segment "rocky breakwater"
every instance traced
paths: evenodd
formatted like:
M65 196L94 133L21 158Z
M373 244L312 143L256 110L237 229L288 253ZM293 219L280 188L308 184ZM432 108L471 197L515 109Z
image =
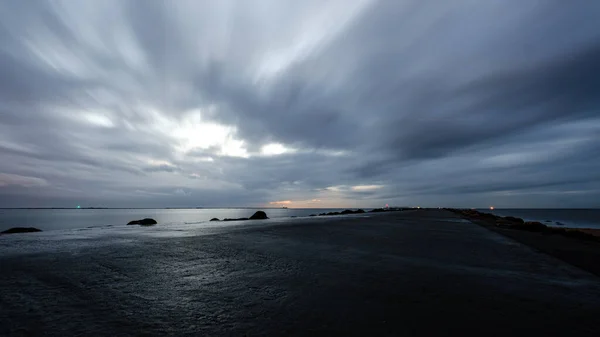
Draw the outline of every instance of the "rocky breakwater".
M533 232L537 232L545 234L555 234L592 241L600 241L600 237L597 236L576 228L556 228L547 226L541 222L533 221L526 221L520 218L509 216L504 217L495 215L490 213L486 213L471 209L446 209L476 223L494 226L500 228Z
M368 212L362 209L354 210L347 209L343 211L339 212L329 212L317 214L310 214L311 217L316 216L323 216L344 215L354 214L375 213L390 212L397 211L401 211L406 209L400 208L376 208L369 211Z
M318 214L312 214L309 216L326 216L339 215L358 214L366 213L363 209L353 210L346 209L346 210L339 212L326 212Z

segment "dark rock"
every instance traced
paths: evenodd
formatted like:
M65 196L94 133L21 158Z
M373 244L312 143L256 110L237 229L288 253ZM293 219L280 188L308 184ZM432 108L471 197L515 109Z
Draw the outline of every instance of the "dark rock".
M249 218L226 218L221 221L242 221L249 220Z
M297 216L291 216L291 218L297 218Z
M41 232L42 230L32 227L16 227L0 232L0 234L9 234L24 233Z
M493 214L489 213L483 213L479 212L479 217L486 219L493 220L494 220L501 217L499 217Z
M248 219L252 220L267 219L269 219L264 211L257 211Z
M221 221L217 218L213 218L211 219L209 220L211 221Z
M361 209L357 210L351 210L347 209L343 211L339 214L345 215L348 214L358 214L365 213L365 211Z
M545 222L549 223L553 221L550 220L545 220Z
M368 212L372 213L384 212L386 211L382 208L375 208L377 209L373 209Z
M522 224L517 224L510 227L511 229L526 230L524 231L541 232L547 230L548 228L547 226L539 222L525 222Z
M148 226L157 224L156 220L149 218L144 218L146 219L130 221L127 225L135 225Z
M520 218L509 216L503 218L505 219L505 220L516 223L523 224L524 222L524 220Z
M600 241L600 238L588 233L583 232L576 229L566 230L562 228L555 228L551 229L551 234L559 234L568 237L590 241Z
M317 216L317 214L311 214L308 216L312 217Z

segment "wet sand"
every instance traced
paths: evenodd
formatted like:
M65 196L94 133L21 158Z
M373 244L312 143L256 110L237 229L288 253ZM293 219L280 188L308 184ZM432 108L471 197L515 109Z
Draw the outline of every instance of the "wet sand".
M443 210L401 212L360 217L299 220L286 223L250 226L194 237L141 237L109 245L91 245L71 250L68 245L53 252L11 255L0 258L0 335L38 335L61 336L79 334L103 336L175 335L179 336L258 335L427 336L476 334L489 336L532 335L598 336L597 319L600 315L600 279L594 275Z

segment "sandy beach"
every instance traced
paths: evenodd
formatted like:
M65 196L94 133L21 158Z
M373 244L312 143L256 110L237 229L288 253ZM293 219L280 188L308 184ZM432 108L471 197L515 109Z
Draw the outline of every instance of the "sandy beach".
M48 335L138 336L295 335L415 336L479 334L489 336L542 335L598 336L597 320L600 314L600 279L591 273L516 240L443 210L420 210L361 216L319 218L239 227L203 235L173 236L106 237L75 245L56 241L57 248L42 252L24 252L0 257L0 336Z

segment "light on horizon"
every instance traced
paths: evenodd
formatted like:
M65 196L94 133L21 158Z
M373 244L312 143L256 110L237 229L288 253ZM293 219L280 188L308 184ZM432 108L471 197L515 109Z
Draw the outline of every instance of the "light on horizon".
M494 207L492 206L490 206L490 210L494 210Z

